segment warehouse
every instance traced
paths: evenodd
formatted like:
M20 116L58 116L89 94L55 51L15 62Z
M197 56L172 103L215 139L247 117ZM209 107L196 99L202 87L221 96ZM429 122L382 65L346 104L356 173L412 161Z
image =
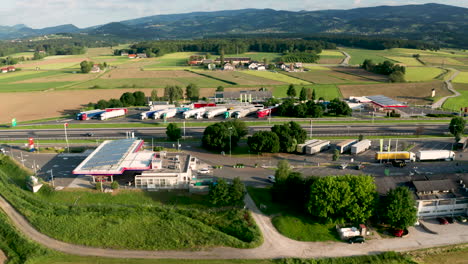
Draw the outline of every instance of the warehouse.
M381 95L377 95L373 96L366 96L373 104L379 107L384 108L391 108L408 107L408 105L385 96Z

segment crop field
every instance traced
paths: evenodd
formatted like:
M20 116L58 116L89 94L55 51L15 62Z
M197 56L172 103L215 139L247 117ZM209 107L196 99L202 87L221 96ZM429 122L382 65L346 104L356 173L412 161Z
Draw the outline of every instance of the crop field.
M468 105L468 82L466 83L454 83L454 88L459 92L460 92L461 96L453 98L449 98L443 105L443 108L448 109L454 111L458 111L463 107L467 107Z
M458 83L468 83L468 72L460 72L454 80L453 82Z
M439 68L425 67L407 67L405 77L406 81L415 82L426 81L434 79L444 73L445 71Z
M11 57L14 58L21 58L19 57L31 58L35 55L34 54L33 52L20 52L22 53L17 53L2 57L1 58Z
M100 88L104 89L125 88L162 88L168 85L178 85L184 87L191 83L195 84L201 88L208 88L221 86L227 84L217 80L201 76L190 77L170 78L137 78L115 79L98 79L92 80L88 82L78 84L74 86L70 87L70 89L79 89Z
M233 83L240 85L279 85L286 84L283 82L269 79L246 73L250 70L240 72L238 71L195 71L205 75L211 76L214 78L224 80L228 82Z
M225 59L227 62L229 57L248 57L255 61L262 62L266 59L268 63L269 62L275 62L279 60L282 55L281 53L277 53L259 52L246 52L248 53L235 54L231 54L225 55ZM216 59L220 55L212 55L212 59Z
M394 61L401 63L407 66L422 66L422 65L419 61L412 57L390 56L386 56L386 58L387 58Z
M335 50L324 50L319 54L320 56L320 58L318 62L320 64L337 64L341 63L345 56L339 51Z
M373 81L382 82L386 82L388 81L388 77L384 75L375 74L375 73L368 72L363 69L355 67L344 67L340 68L331 68L337 72L341 72L347 75L353 75L357 77L358 78L368 79ZM352 77L348 77L346 78L350 78Z
M78 64L82 61L86 59L82 57L80 58L71 57L73 58L60 58L43 60L33 61L29 61L18 64L14 66L19 68L26 69L34 69L38 67L42 70L51 70L67 68L75 66L79 66Z
M441 97L453 94L449 90L445 88L442 81L434 81L430 82L410 83L391 83L383 84L361 85L340 85L338 86L344 98L348 98L351 96L361 96L380 95L384 95L399 101L406 102L410 104L424 105L432 102L427 98L430 98L432 88L436 88L436 95Z
M318 71L296 72L285 72L286 75L306 81L311 83L322 84L344 83L351 82L349 81L344 79L338 78L328 73L332 71L324 71L318 70Z
M342 50L348 53L351 57L350 64L354 65L358 65L362 64L365 59L370 59L375 63L379 63L388 60L390 60L385 57L386 56L394 55L392 53L381 51L368 50L360 49L342 48Z
M458 60L462 58L454 58L446 57L426 56L422 56L420 59L425 63L428 65L434 65L438 66L447 65L463 65L463 62L462 62Z
M278 72L262 71L245 71L245 73L260 77L261 77L277 81L285 83L304 85L310 84L309 82L294 78Z
M39 83L58 82L79 82L91 80L96 78L98 74L88 74L74 73L76 74L70 73L61 73L63 74L58 73L57 75L54 75L43 77L34 78L20 81L14 82L14 84L29 83Z
M295 87L297 94L299 94L302 87L311 88L311 89L315 89L317 98L324 97L326 101L327 100L330 100L335 98L339 98L341 97L340 92L337 87L336 85L309 85L305 86L295 86ZM274 87L273 94L274 97L279 98L283 98L287 97L287 94L286 94L288 87L287 85L283 86L278 86Z
M187 61L191 55L195 55L198 53L186 52L179 52L175 53L167 54L154 60L152 64L146 65L145 68L149 68L168 67L176 67L187 66Z
M109 71L102 75L101 79L118 79L141 78L197 78L201 76L188 71L146 71L148 70L143 71L137 68L124 69L120 69L120 68Z

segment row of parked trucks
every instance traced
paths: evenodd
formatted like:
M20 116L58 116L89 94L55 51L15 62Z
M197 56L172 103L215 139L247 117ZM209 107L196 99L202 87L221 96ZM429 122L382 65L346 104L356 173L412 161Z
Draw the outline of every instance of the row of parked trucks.
M79 120L88 120L93 119L106 120L112 118L124 116L128 113L128 109L126 108L107 108L103 110L99 109L87 111L84 111L77 114L76 119Z
M455 159L455 152L448 150L421 150L415 153L408 151L404 151L382 152L377 152L374 158L378 161L397 160L413 162L416 161L434 161L441 160L450 161Z

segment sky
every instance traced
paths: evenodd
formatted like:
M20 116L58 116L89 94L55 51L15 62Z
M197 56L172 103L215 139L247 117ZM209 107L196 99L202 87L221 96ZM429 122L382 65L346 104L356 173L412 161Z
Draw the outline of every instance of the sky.
M459 6L468 8L468 0L351 0L255 0L236 0L232 1L222 0L12 0L0 0L1 7L0 12L0 25L9 25L24 24L33 28L40 28L68 24L73 24L81 28L147 16L166 14L189 13L187 12L225 10L251 8L270 8L278 10L286 10L295 11L304 10L308 11L330 9L350 9L354 8L384 5L398 5L413 4L436 3Z

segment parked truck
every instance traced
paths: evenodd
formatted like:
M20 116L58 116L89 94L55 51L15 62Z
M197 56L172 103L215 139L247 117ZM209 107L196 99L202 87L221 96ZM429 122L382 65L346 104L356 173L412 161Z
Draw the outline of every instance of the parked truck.
M336 145L336 149L339 150L340 154L345 152L349 150L350 150L352 145L358 141L356 140L350 139L341 142Z
M236 108L230 109L227 110L224 114L224 118L227 119L231 118L235 112L237 112L241 110L241 108L237 107Z
M258 118L262 118L270 116L277 111L278 107L279 106L273 106L268 108L262 109L257 111L257 116Z
M462 150L463 150L467 147L468 143L468 137L464 137L462 138L458 141L456 145L457 149Z
M148 119L152 118L155 112L159 111L161 110L151 110L153 111L148 111L140 113L140 118L141 120Z
M259 110L258 109L257 107L249 107L248 109L244 109L234 112L232 116L237 119L242 118L255 113Z
M296 152L303 154L305 152L305 148L306 146L314 143L319 141L320 140L312 139L314 140L309 140L305 142L302 144L297 144L296 148Z
M99 109L97 109L95 110L92 110L78 113L77 116L77 120L89 120L93 118L97 117L101 114L107 111Z
M413 163L416 159L416 155L412 152L404 151L400 151L396 152L377 152L375 156L376 161L394 160L413 161Z
M214 118L214 117L222 114L227 111L227 108L225 107L217 107L215 108L207 108L207 110L204 114L204 118L205 117L209 119Z
M365 139L356 143L351 146L351 154L352 154L356 155L361 153L369 149L370 149L371 145L371 141L367 139Z
M416 153L416 159L419 161L425 161L444 160L454 160L456 154L452 151L446 150L421 150Z
M198 108L190 110L187 111L183 113L183 115L184 119L188 119L195 116L200 113L203 114L206 110L203 106L202 108Z
M170 108L174 108L176 106L172 104L152 104L154 105L150 105L150 111L162 110Z
M330 141L322 140L318 140L318 141L311 144L306 145L305 148L305 153L310 155L313 154L318 153L324 150L326 150L330 148Z
M158 117L156 118L156 114L154 118L155 119L162 118L171 118L175 116L176 116L177 112L177 108L169 108L171 109L166 109L159 112L157 112Z
M116 109L116 110L104 112L99 115L99 120L106 120L112 118L123 116L126 114L125 110L123 109Z

